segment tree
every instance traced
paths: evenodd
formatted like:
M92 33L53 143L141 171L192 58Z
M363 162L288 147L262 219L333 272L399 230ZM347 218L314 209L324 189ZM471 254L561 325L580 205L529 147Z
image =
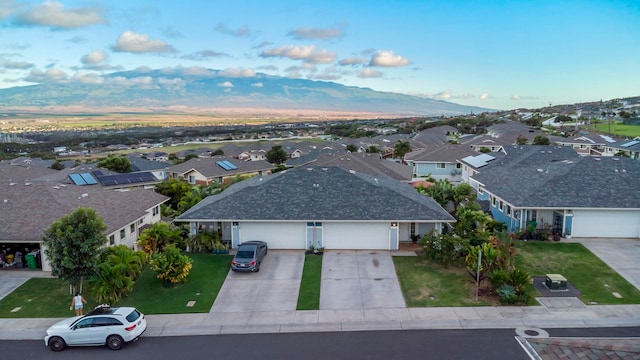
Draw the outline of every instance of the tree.
M147 257L145 253L140 251L135 251L123 245L106 248L101 257L103 262L98 265L97 272L90 280L93 295L99 302L106 303L117 303L130 292L133 288L135 281L140 274L146 261Z
M52 169L59 170L63 170L65 167L65 165L61 162L58 160L57 160L49 167Z
M181 282L188 276L192 266L192 261L188 256L180 254L180 250L173 245L168 245L161 253L155 254L152 257L151 264L152 268L157 274L157 278L161 279L165 284L170 283L175 284Z
M171 180L157 184L155 188L156 192L171 198L168 203L169 206L177 210L179 203L184 195L191 192L191 185L183 181L175 179L169 179Z
M374 145L370 145L366 150L367 153L378 153L381 151Z
M119 156L109 155L109 156L99 161L98 164L99 167L103 168L120 173L126 173L134 171L130 162L127 157L123 155Z
M183 240L181 230L173 225L166 222L157 222L142 231L136 245L141 247L145 253L153 254L162 251L166 246L175 245L183 246Z
M53 222L49 228L45 230L43 237L44 252L49 259L52 269L52 275L62 279L70 285L73 292L80 292L83 278L94 275L100 259L101 248L108 242L104 233L107 228L103 221L92 208L79 208L68 215L64 216L59 220Z
M274 145L266 154L266 160L271 163L275 164L279 164L278 165L283 163L289 158L288 155L282 147L281 145Z
M480 148L479 152L482 153L490 153L491 151L491 149L487 147L484 146Z
M540 134L535 136L533 141L533 145L550 145L550 139L545 136Z
M528 139L524 136L521 134L520 133L516 139L516 144L519 145L526 145L528 141Z
M217 156L224 155L224 151L221 149L217 149L211 153L211 156Z
M346 150L352 153L356 152L357 150L357 146L353 144L349 144L346 146Z
M394 146L394 157L398 158L402 158L407 153L412 151L412 149L409 141L406 141L398 140L396 144Z

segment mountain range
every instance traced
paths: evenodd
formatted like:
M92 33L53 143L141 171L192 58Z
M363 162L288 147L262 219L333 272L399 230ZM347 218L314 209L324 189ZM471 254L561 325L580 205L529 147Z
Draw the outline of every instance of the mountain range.
M221 109L244 109L298 110L360 112L394 115L423 116L455 115L486 112L492 109L461 105L440 100L389 92L381 92L366 88L347 86L331 82L273 76L259 73L248 76L224 76L222 72L214 70L203 70L195 73L179 69L167 70L142 69L112 73L98 77L89 77L50 83L0 89L0 106L7 108L42 108L71 107L89 109L100 109L117 108L122 110L133 109L139 111L162 112L183 108L216 110Z

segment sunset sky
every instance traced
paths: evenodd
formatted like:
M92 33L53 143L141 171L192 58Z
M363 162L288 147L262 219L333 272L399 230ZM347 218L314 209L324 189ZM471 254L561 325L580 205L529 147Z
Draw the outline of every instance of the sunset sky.
M101 83L103 74L146 67L152 69L179 68L197 71L203 68L219 70L227 76L250 77L257 73L335 82L346 85L407 94L496 109L511 109L640 96L640 1L573 1L569 0L539 1L429 1L326 0L322 1L211 0L43 1L0 0L0 89L49 82L84 82Z

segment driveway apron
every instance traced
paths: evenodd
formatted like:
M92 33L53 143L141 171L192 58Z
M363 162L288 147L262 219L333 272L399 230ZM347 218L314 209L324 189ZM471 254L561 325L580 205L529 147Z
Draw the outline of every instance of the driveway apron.
M320 304L320 310L355 310L405 308L406 306L397 277L390 252L371 250L333 250L324 252L321 287Z
M304 261L304 255L303 251L287 250L269 250L262 263L259 272L251 273L237 273L230 271L209 313L292 310L296 311L299 290Z
M574 240L581 243L624 278L637 288L640 289L640 241L633 239L584 239Z

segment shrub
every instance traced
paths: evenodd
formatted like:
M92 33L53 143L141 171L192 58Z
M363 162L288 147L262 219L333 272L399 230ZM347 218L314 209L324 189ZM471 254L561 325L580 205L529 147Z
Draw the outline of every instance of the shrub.
M508 284L504 284L499 287L497 291L500 297L500 300L501 304L515 304L518 299L518 297L515 289L512 285Z

